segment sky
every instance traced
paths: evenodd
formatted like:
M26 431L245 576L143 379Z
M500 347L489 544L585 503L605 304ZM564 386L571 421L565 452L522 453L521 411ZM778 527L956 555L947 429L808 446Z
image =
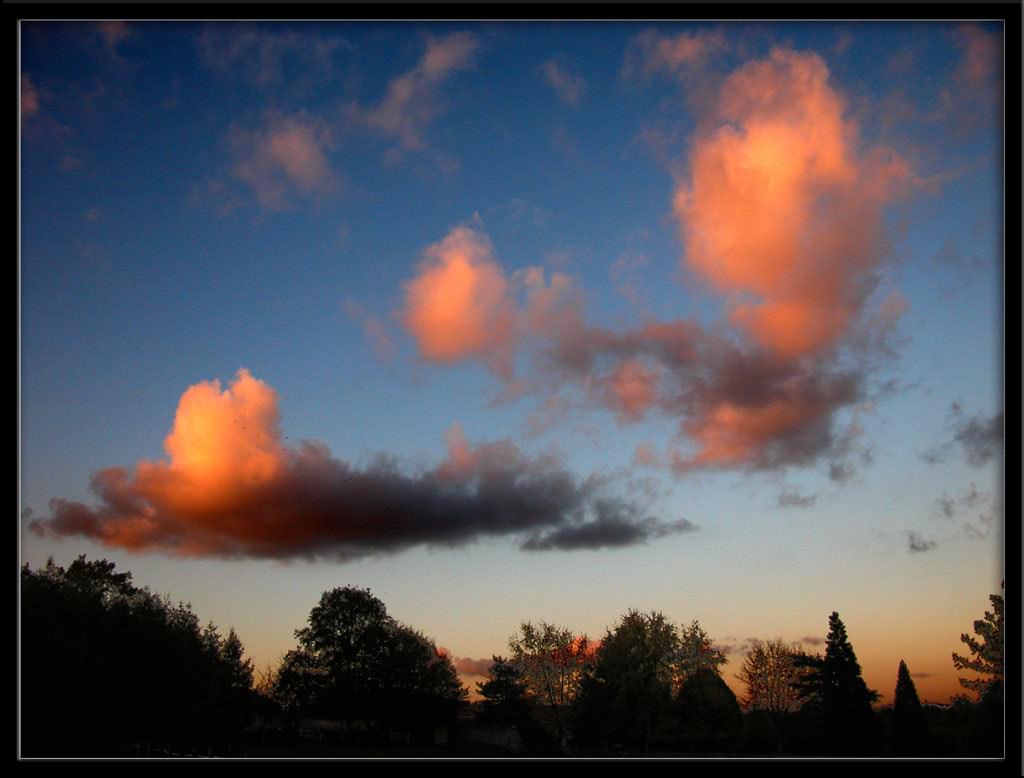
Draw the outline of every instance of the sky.
M368 586L398 620L419 629L449 653L470 689L523 621L549 621L597 639L629 609L661 611L678 625L697 620L729 657L723 676L742 697L737 674L750 640L777 638L820 652L831 611L839 611L870 686L891 702L899 661L906 661L922 699L942 703L961 690L950 658L1003 581L1003 30L999 23L615 23L23 22L20 27L20 560L29 566L105 557L154 591L191 604L201 620L236 630L260 673L280 660L325 589Z

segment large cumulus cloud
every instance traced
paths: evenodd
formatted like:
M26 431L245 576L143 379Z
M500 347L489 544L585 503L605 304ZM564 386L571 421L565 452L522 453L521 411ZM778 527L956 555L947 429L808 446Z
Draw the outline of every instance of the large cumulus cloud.
M486 236L460 227L427 252L432 259L407 286L406 324L427 360L481 359L518 390L545 395L545 403L576 389L587 404L608 408L622 424L638 421L655 411L675 420L677 447L667 460L678 475L697 469L773 469L828 460L833 471L848 473L856 420L844 429L836 418L840 410L855 410L869 395L869 377L880 358L894 355L891 335L908 303L897 288L882 296L881 271L887 254L883 216L886 205L910 191L916 180L907 163L892 149L865 145L840 93L831 85L826 63L815 54L779 48L764 59L744 64L726 79L715 102L699 122L671 202L683 247L681 267L721 296L724 316L712 326L685 317L666 321L650 319L623 331L588 324L583 294L567 276L554 274L548 283L539 267L506 276ZM433 319L446 326L424 327L422 289L445 310ZM524 350L534 355L526 376L513 376ZM465 245L472 249L452 252L445 247Z

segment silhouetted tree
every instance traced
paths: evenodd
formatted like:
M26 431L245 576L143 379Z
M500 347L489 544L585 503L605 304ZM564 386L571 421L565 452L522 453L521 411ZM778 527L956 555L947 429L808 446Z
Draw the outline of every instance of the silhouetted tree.
M689 675L700 669L708 669L716 674L720 674L720 667L726 663L726 656L722 650L714 647L710 637L695 619L690 625L681 627L678 632L679 640L675 666L674 688L676 692Z
M989 597L993 611L986 611L983 620L976 620L973 625L977 640L965 633L960 638L969 648L973 658L966 657L953 653L953 662L956 669L973 671L987 677L972 679L959 678L961 686L977 693L980 700L993 684L1002 684L1004 668L1003 596L994 594Z
M900 660L894 698L891 749L892 756L922 756L928 753L928 728L924 713L913 682L905 662Z
M300 647L286 654L277 673L275 696L287 711L296 715L347 721L378 721L384 724L423 731L438 723L449 722L466 693L449 658L439 653L433 643L418 632L400 624L387 614L384 604L367 590L348 587L326 591L310 614L307 626L294 632Z
M551 713L557 742L561 744L566 733L567 715L569 708L577 696L583 676L591 661L588 639L584 636L576 636L568 629L544 622L536 626L529 622L521 623L519 634L509 637L509 646L512 660L524 679L530 691Z
M653 739L663 735L671 713L672 697L672 683L678 659L679 639L675 627L659 612L646 614L630 609L613 629L608 630L595 654L592 670L584 679L575 707L578 735L585 739L609 745L621 743L647 751Z
M181 753L230 752L250 719L251 690L241 643L233 633L223 640L212 624L202 629L189 606L171 603L131 584L131 573L116 573L114 564L105 560L88 561L82 555L65 570L50 562L35 572L26 565L21 574L21 698L22 746L24 755L111 756L146 747L168 749Z
M520 671L512 662L501 656L493 656L487 680L476 685L482 699L481 719L489 723L518 724L529 714L530 701L527 695L527 685Z
M796 711L800 704L800 696L795 686L799 678L799 672L793 659L798 650L798 646L785 644L781 638L765 641L755 640L737 676L747 687L747 693L742 706L749 711L763 711L775 736L777 750L781 753L784 749L784 723L788 715Z
M801 694L806 719L817 710L823 715L828 741L827 748L830 754L844 756L877 754L880 747L878 727L871 704L879 698L877 692L869 689L863 679L858 661L838 613L834 612L830 615L825 657L813 656L801 653L794 656L794 665L801 671L797 686Z
M735 695L718 673L710 667L701 667L689 674L679 690L675 704L675 710L680 732L687 743L691 752L710 753L732 752L736 749L737 739L743 723L742 712Z

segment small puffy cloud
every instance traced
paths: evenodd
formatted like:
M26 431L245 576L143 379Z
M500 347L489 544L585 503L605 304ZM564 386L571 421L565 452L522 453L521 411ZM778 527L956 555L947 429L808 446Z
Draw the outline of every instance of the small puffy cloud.
M1002 43L998 33L990 32L975 24L964 24L957 27L955 33L956 42L961 52L962 57L954 77L975 89L991 87L994 81L1001 78L1002 62Z
M800 639L801 643L812 646L820 646L825 644L825 639L817 636L805 636Z
M119 44L131 34L131 29L127 22L119 20L110 20L97 23L96 27L107 46L110 51L115 52Z
M935 100L937 117L943 118L956 139L962 141L978 130L999 126L1002 109L1003 40L1000 29L971 23L956 25L952 31L952 37L960 55L960 61Z
M441 362L454 362L470 357L484 358L502 375L509 376L512 370L512 350L515 338L515 312L508 281L493 256L493 249L487 237L463 226L453 230L441 241L427 248L417 276L406 284L406 296L402 319L405 326L417 341L420 353L425 359Z
M642 418L650 408L656 404L658 397L658 384L660 377L660 371L657 367L649 368L639 359L628 359L620 363L609 377L606 387L607 405L616 410L620 420L633 421Z
M235 160L231 170L232 175L250 188L262 208L273 211L284 211L291 207L294 195L308 196L333 192L338 188L338 179L330 167L327 156L334 143L331 130L326 123L304 112L288 116L275 113L269 113L262 127L251 132L235 127L228 138Z
M561 101L572 106L577 106L586 90L586 80L581 76L574 74L554 60L548 60L540 67L545 80L558 96Z
M483 658L477 659L462 657L457 657L453 661L456 670L460 675L467 676L487 676L494 660L490 658Z
M1002 412L987 418L979 415L965 420L957 426L954 439L961 444L967 458L968 463L975 467L981 467L996 458L1002 453L1003 433L1004 421Z
M935 541L925 539L915 531L908 534L908 551L911 553L922 553L934 549L937 545Z
M991 493L984 491L979 491L973 482L968 487L960 491L956 496L952 497L945 493L936 500L936 505L941 516L947 519L952 519L973 511L989 511L993 506L993 501Z
M425 144L423 136L430 123L443 111L438 92L443 83L455 73L470 66L479 44L475 36L467 32L455 32L443 38L428 38L426 51L412 69L391 81L383 98L376 106L366 109L355 105L350 108L353 117L365 126L386 136L398 140L402 148L409 150L422 149Z
M689 522L660 523L632 503L603 495L601 479L576 480L553 456L529 457L508 440L471 446L457 426L448 433L449 455L437 468L417 474L403 473L392 459L381 456L363 469L334 458L324 444L307 441L292 449L282 442L276 392L242 369L226 390L217 381L194 384L181 397L172 430L164 442L168 460L139 462L133 470L117 467L96 472L91 483L100 504L93 506L58 498L50 501L50 516L30 520L29 528L43 536L83 536L112 547L187 556L348 559L398 551L420 544L454 546L485 536L517 536L525 550L616 547L694 528Z
M39 94L31 78L27 73L23 73L21 77L20 98L21 122L25 123L38 113L40 109Z

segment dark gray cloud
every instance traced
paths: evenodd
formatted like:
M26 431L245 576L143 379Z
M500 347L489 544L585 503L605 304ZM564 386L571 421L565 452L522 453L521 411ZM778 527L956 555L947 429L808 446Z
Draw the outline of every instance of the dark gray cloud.
M761 641L757 638L752 637L739 641L733 637L726 637L719 643L715 644L714 648L718 649L726 656L736 655L745 657L751 652L756 644Z
M954 401L951 406L947 422L952 429L953 437L920 453L919 457L929 465L941 464L947 460L951 450L956 444L960 445L968 463L975 467L982 467L1002 454L1003 440L1004 414L1000 412L990 416L979 414L965 418L961 404Z
M521 545L524 550L569 550L592 549L633 545L670 534L692 532L699 528L685 519L666 524L650 517L639 517L635 507L619 499L600 499L593 502L594 519L588 521L565 524L550 530L533 534Z
M820 637L814 636L805 636L800 639L801 643L813 646L819 646L825 644L825 639Z
M990 511L993 507L992 495L988 492L978 490L975 484L971 484L954 497L944 494L936 499L936 505L939 513L946 519L952 519L974 511L979 511L979 517L986 515L986 510Z
M980 467L999 456L1002 450L1003 436L1003 413L1001 412L989 418L981 416L975 416L962 422L958 427L954 439L961 444L969 464L975 467Z
M916 532L910 532L908 536L908 549L910 553L922 553L934 549L936 545L935 541L925 539Z
M636 422L655 412L676 422L679 437L698 443L698 452L688 456L677 451L670 464L677 476L701 469L777 470L790 466L809 466L824 458L845 461L856 450L847 431L839 428L835 414L868 399L867 366L854 359L840 363L834 354L793 360L706 328L693 320L653 321L622 331L586 326L579 297L570 295L538 316L538 332L545 340L538 354L537 378L519 383L520 392L536 392L550 399L556 396L563 407L568 402L567 387L581 387L588 403L616 412L621 421Z
M796 488L788 487L778 496L778 507L810 507L814 505L817 498L817 494L809 495L805 495L799 492Z
M395 552L417 545L456 546L489 536L522 536L525 550L620 547L695 528L688 521L662 522L645 514L635 503L606 495L609 480L593 477L579 481L552 456L529 457L508 440L468 447L457 460L448 460L437 468L417 475L402 472L394 460L383 456L361 469L332 457L325 445L307 442L289 453L286 469L263 485L243 487L222 499L218 508L190 506L175 497L181 492L169 474L158 492L118 467L96 473L91 486L99 499L98 507L61 499L50 501L51 516L31 521L30 529L47 536L84 536L112 546L193 556L346 559Z

